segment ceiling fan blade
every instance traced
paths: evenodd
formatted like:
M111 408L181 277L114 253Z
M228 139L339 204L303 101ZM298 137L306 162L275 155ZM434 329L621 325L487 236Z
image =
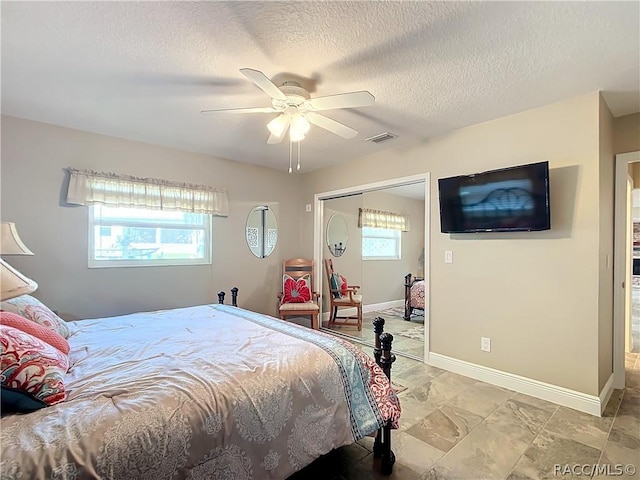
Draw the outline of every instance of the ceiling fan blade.
M207 114L212 113L275 113L279 111L271 107L256 107L254 108L243 108L221 109L207 110L203 110L199 113Z
M239 71L257 86L264 91L271 97L275 99L283 100L287 100L286 95L263 73L259 71L252 69L244 68Z
M314 98L305 101L305 105L308 109L317 111L322 110L371 106L375 104L375 98L369 91L356 91L358 92L353 92Z
M307 116L308 121L318 126L342 137L346 139L354 138L358 133L356 130L330 118L320 114L312 112L308 112L306 116Z

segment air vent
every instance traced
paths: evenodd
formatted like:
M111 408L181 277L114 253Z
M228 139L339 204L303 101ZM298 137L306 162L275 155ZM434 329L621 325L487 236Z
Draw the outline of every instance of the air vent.
M364 140L366 141L378 144L381 143L392 140L392 139L397 138L397 135L391 133L385 132L380 134L370 137Z

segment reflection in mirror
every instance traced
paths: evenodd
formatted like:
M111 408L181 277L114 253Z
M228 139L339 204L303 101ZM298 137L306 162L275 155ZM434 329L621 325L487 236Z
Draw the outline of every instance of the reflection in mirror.
M348 229L346 220L342 214L336 213L331 216L327 225L326 236L327 245L333 256L340 257L346 250L348 238Z
M429 308L426 302L428 291L424 280L425 266L425 240L426 236L425 211L426 185L424 180L372 189L364 188L356 198L351 191L343 197L333 197L323 201L323 208L329 218L322 236L331 250L336 242L328 231L333 228L335 212L345 219L349 228L349 249L341 258L333 260L334 270L342 276L347 285L359 285L357 294L361 296L363 321L361 331L355 326L328 325L331 303L323 298L323 308L326 318L323 323L323 329L345 335L367 344L373 343L374 335L372 324L373 317L381 317L385 319L384 331L394 335L394 352L415 358L424 358L425 338L425 312ZM409 221L405 229L381 225L374 227L359 222L358 213L360 209L364 210L390 212L408 217ZM380 248L393 246L400 251L398 255L363 255L379 242ZM330 289L328 280L324 278L323 289Z
M273 251L277 242L277 224L275 215L271 209L265 205L254 207L248 216L246 224L246 238L247 244L251 252L258 258L264 258L269 256Z

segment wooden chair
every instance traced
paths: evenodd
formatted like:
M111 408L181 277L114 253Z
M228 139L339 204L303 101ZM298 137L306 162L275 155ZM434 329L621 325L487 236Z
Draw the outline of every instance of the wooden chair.
M336 325L343 326L357 326L359 332L362 328L362 295L357 293L360 287L357 285L348 285L345 294L338 289L332 286L331 278L334 273L332 259L324 259L325 270L330 294L329 296L331 305L330 310L330 317L328 327ZM356 308L356 315L348 315L338 316L339 308ZM348 320L356 320L355 324Z
M310 316L312 329L319 330L319 306L318 302L319 294L313 289L314 268L314 264L313 260L301 258L296 258L283 261L283 291L278 294L280 318L285 321L288 316ZM287 275L296 281L300 280L304 275L309 275L309 280L310 300L305 302L285 302L286 298L284 290L284 275Z

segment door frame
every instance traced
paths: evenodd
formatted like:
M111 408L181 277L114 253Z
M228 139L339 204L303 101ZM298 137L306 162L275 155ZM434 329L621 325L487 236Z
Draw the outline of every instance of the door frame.
M640 151L615 155L615 189L614 212L614 274L613 349L613 371L614 379L613 388L622 390L625 386L625 323L628 317L625 302L626 294L630 287L626 273L628 264L632 260L626 247L629 224L628 226L629 202L627 190L628 168L631 163L640 162Z
M376 182L348 187L342 189L314 194L314 251L315 273L314 284L321 297L324 289L321 264L324 245L323 238L324 214L323 201L339 197L379 190L391 187L417 183L423 181L425 186L424 201L424 233L425 263L423 267L425 283L425 304L430 306L430 267L428 263L430 247L430 173L426 173L389 179ZM429 321L430 309L425 307L424 318L424 352L423 359L424 363L429 363ZM322 314L322 301L320 303L320 319Z

